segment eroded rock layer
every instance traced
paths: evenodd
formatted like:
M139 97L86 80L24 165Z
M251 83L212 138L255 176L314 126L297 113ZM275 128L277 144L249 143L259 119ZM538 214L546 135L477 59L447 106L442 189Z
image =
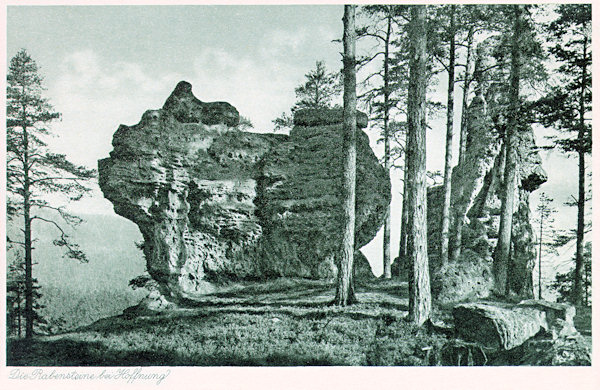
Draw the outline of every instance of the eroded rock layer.
M190 83L180 82L160 110L148 110L134 127L121 125L113 137L113 150L109 157L99 161L99 183L105 197L113 203L115 212L137 223L144 238L143 248L149 274L158 282L161 293L172 301L212 292L224 280L261 278L273 276L293 276L328 278L334 277L333 255L336 239L333 231L339 223L340 212L338 194L341 183L341 161L340 152L342 127L336 111L304 112L310 121L293 129L290 135L249 133L238 130L239 114L234 107L225 102L204 103L193 96ZM383 222L385 209L390 200L390 180L370 148L367 136L359 130L357 166L357 250L373 238Z
M342 183L342 123L330 124L337 110L330 110L334 115L324 116L323 126L314 118L305 126L297 125L292 129L288 140L277 145L265 158L262 164L263 175L260 183L259 210L266 238L274 243L283 241L292 246L293 252L288 254L298 263L306 265L314 277L332 277L335 271L333 256L341 241L342 217L340 190ZM370 148L367 135L361 131L357 132L357 182L356 233L355 240L357 249L367 244L376 234L383 222L386 207L390 200L390 189L389 178ZM306 114L301 111L297 117L305 118ZM359 115L359 124L366 124L366 119L362 122Z
M455 168L452 176L450 250L452 255L449 262L443 264L439 257L440 233L441 187L430 188L428 198L428 228L430 263L433 274L432 292L440 302L453 302L488 297L493 286L492 273L492 255L496 245L499 226L505 155L500 138L495 129L482 97L478 96L473 99L467 114L467 144L464 161ZM548 179L535 144L533 130L529 127L517 131L518 166L515 210L513 220L512 245L509 284L511 293L528 299L533 296L532 272L536 255L535 240L530 220L529 195Z

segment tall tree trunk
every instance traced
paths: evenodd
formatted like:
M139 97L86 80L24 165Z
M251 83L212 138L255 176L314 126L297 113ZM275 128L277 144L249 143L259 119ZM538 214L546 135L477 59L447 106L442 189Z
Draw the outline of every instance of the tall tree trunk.
M17 338L21 338L22 332L22 316L21 301L22 299L20 287L18 284L17 289L17 323L18 327L17 328L18 332L17 334Z
M587 36L583 44L583 61L579 102L579 118L578 145L579 175L577 209L578 207L576 242L576 255L572 302L576 305L581 305L582 301L583 290L582 286L584 267L583 247L585 220L584 222L585 208L585 120L584 116L585 112L585 91L587 64L585 60L587 56Z
M590 271L587 266L586 268L585 266L584 279L584 305L587 306L589 305L589 291L588 287L590 275L589 276Z
M454 91L455 79L454 80L455 67L455 5L450 5L450 42L449 55L448 78L447 105L447 130L446 139L445 162L443 189L444 198L441 219L441 238L440 259L442 264L447 263L449 255L448 251L449 239L449 230L450 220L449 216L450 210L452 167L452 153L453 131L454 107Z
M343 167L344 171L343 178L343 232L341 246L338 256L338 283L336 295L336 304L344 306L355 302L353 280L354 244L355 222L355 194L356 172L356 74L355 67L356 63L355 56L355 5L345 5L343 18L344 30L343 36L344 54L343 60L344 68L344 97L343 120L344 135L343 142Z
M501 206L498 240L495 250L493 264L494 286L494 293L499 296L505 296L508 292L508 266L510 262L510 257L512 225L515 201L515 194L517 174L517 155L515 131L519 128L519 113L520 49L519 43L521 20L521 6L513 4L514 18L511 53L511 64L509 97L510 105L505 137L505 162L503 190Z
M28 339L33 337L33 324L34 320L33 303L32 257L31 225L30 208L31 210L30 193L29 160L29 148L27 127L23 125L23 146L24 150L23 157L23 171L24 175L23 190L24 241L25 261L25 337ZM24 109L24 116L26 115Z
M392 21L391 10L388 10L387 23L384 57L384 142L384 168L389 175L390 169L390 149L389 118L390 110L389 99L390 95L389 78L389 49L391 34ZM390 234L391 214L390 205L388 205L384 222L383 253L383 275L385 279L391 279L391 274Z
M402 205L401 222L400 233L399 252L397 261L399 262L397 269L398 271L398 276L400 276L402 272L402 267L406 265L408 226L408 208L407 203L409 189L408 191L409 184L408 181L408 172L407 168L408 160L408 154L405 149L404 166L403 193ZM405 145L408 145L408 133L406 137Z
M468 96L470 92L470 85L471 81L469 75L469 71L471 63L471 54L473 42L474 29L470 25L467 38L467 53L465 67L465 78L463 82L463 92L461 110L460 144L459 151L459 164L463 164L465 156L467 137L467 114Z
M426 172L426 95L427 79L426 56L426 7L421 5L411 7L410 36L410 73L408 95L408 175L409 188L408 205L408 221L409 231L407 243L407 253L410 265L409 270L409 318L418 325L422 325L431 315L431 297L427 247L426 210L427 203Z
M473 42L473 27L471 26L468 31L467 44L467 51L465 73L463 84L463 92L461 110L460 137L459 144L459 165L464 166L465 162L464 161L466 153L467 135L469 118L468 117L468 96L470 92L470 85L473 80L470 76L469 70L471 66L472 56L471 54ZM454 261L458 261L462 250L462 230L465 222L464 219L464 215L458 215L461 213L457 213L454 221L452 246L451 252L449 254L449 260ZM452 187L449 191L452 192ZM475 65L477 68L477 63Z
M538 299L543 299L542 296L542 252L543 230L543 211L540 215L540 228L539 247L539 251L538 256L539 254L538 265Z

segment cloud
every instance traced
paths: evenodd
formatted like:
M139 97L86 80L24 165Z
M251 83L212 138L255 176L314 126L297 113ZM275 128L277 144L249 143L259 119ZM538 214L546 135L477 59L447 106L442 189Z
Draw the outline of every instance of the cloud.
M155 77L140 64L128 62L112 62L100 57L92 49L75 52L65 57L59 65L60 75L48 87L46 95L57 111L62 114L62 120L52 124L52 130L56 137L48 139L49 148L54 152L66 154L74 163L96 168L98 159L107 157L112 148L112 136L121 123L136 124L145 110L160 107L181 76L173 73ZM72 206L81 211L88 212L111 213L112 205L102 197L99 189L95 187L93 197Z
M194 89L194 94L200 99L204 101L225 100L235 106L241 114L249 118L254 124L256 131L267 131L273 128L271 121L292 106L295 99L294 90L299 78L303 77L303 73L298 67L282 61L266 61L263 56L243 57L237 57L220 48L206 48L194 59L194 74L192 82Z
M95 167L98 158L106 157L111 149L112 135L120 123L132 124L137 123L145 110L160 107L180 77L174 73L155 77L144 69L140 64L124 62L111 62L101 58L90 49L73 53L64 58L60 65L61 73L54 83L48 86L48 95L56 110L62 113L62 121L53 125L54 132L61 138L50 139L51 149L57 152L66 153L77 163Z
M277 29L270 31L257 50L239 55L235 55L223 48L217 47L206 47L194 58L194 74L192 82L196 96L205 101L224 100L234 105L242 115L249 117L254 124L256 131L272 131L272 120L291 108L296 100L294 90L303 80L305 75L314 65L317 60L330 60L326 64L330 70L337 70L342 65L338 58L320 58L317 53L330 53L330 42L334 35L330 28L320 27L315 31L305 27L292 31Z

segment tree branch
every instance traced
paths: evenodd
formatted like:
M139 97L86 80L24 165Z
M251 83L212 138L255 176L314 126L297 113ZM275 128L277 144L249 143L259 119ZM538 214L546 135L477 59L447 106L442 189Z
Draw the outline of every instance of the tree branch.
M54 244L57 246L66 247L67 251L66 255L70 258L76 259L83 263L88 262L86 256L82 251L78 249L78 245L74 244L70 244L67 240L69 237L60 225L54 221L41 217L36 215L30 218L30 222L36 219L43 221L52 225L59 231L61 236L59 240L54 240Z
M72 180L77 182L81 180L86 180L81 178L75 177L45 177L43 178L30 180L31 184L34 184L40 182L51 180Z

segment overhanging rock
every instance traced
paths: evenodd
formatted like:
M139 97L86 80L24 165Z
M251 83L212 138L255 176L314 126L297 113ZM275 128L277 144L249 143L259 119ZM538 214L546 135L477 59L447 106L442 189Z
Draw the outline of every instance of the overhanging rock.
M234 107L225 102L205 103L193 96L190 83L180 82L161 109L147 111L137 125L129 126L121 125L113 137L113 150L109 157L99 161L99 184L106 198L112 202L116 213L136 223L144 238L143 248L149 274L156 280L161 294L174 301L212 292L224 281L285 276L332 278L335 273L333 258L341 209L339 198L342 163L340 151L342 136L341 116L337 110L304 111L306 121L294 128L289 135L244 132L238 129L239 115ZM382 224L391 197L389 177L370 148L367 135L359 129L357 138L356 250L368 243L375 235ZM366 125L365 114L358 114L358 126Z

